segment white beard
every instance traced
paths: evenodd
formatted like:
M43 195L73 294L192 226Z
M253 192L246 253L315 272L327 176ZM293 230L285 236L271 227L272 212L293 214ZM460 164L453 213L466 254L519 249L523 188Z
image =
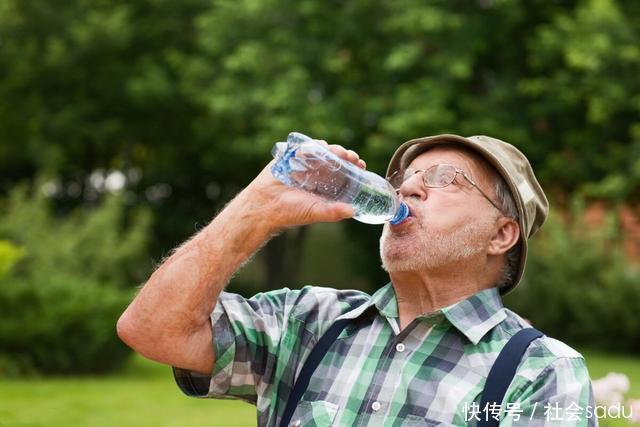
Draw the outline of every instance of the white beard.
M385 223L380 240L380 252L382 263L382 268L389 272L430 270L450 264L454 264L477 255L486 250L489 237L496 222L490 220L482 222L468 223L448 233L433 229L427 226L414 217L416 221L415 226L399 232L392 232L389 225Z

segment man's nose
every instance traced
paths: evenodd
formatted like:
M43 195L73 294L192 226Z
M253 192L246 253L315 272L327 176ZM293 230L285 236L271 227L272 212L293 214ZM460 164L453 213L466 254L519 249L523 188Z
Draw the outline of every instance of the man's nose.
M427 189L422 180L422 173L416 173L404 181L398 189L398 193L401 197L406 198L412 197L414 198L418 198L425 201L428 196Z

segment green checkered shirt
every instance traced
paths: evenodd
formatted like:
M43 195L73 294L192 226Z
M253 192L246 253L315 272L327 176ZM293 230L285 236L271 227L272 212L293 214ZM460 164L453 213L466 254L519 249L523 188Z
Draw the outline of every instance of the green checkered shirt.
M502 347L519 330L529 326L523 319L503 306L497 288L484 290L448 307L419 317L400 331L396 296L392 284L387 284L371 296L355 290L339 290L309 286L299 290L284 289L258 294L249 299L223 291L211 316L216 362L210 377L174 367L175 378L182 391L191 396L216 398L231 397L245 400L257 405L258 426L278 426L294 382L312 348L327 329L339 318L353 319L325 356L315 372L292 418L292 425L315 426L433 426L440 425L473 426L481 418L500 416L500 426L597 426L597 419L589 413L594 404L590 381L583 356L561 342L546 336L535 340L528 348L507 391L502 405L480 408L481 393L489 371Z

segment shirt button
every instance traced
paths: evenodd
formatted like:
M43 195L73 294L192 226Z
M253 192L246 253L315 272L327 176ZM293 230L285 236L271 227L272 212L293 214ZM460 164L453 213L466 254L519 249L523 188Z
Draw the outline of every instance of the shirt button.
M373 411L378 411L381 407L381 403L377 401L376 401L372 403L371 407Z
M301 425L301 421L302 420L298 419L294 421L293 420L292 426L295 427L300 427Z
M397 352L403 352L405 349L405 345L402 343L400 343L396 345L396 348Z

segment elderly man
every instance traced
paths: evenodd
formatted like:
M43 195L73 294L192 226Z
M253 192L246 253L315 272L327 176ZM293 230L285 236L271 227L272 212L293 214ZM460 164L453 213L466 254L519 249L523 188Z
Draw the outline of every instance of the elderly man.
M481 408L483 389L495 360L510 338L529 325L521 317L502 306L501 295L516 287L524 270L528 239L542 224L547 214L547 201L526 158L515 147L494 138L442 135L412 140L399 147L389 163L388 177L412 212L407 220L397 225L385 225L380 241L382 264L392 280L371 296L359 291L313 287L260 293L249 299L222 290L240 266L273 235L288 227L352 217L350 205L326 202L275 181L267 166L211 223L183 245L156 270L117 323L120 337L143 356L175 367L173 372L181 389L190 396L240 398L257 404L258 425L275 426L290 419L291 425L394 426L476 425L480 419L500 418L500 425L598 425L587 407L594 405L589 377L582 355L562 343L545 335L533 340L524 350L513 375L507 376L503 401ZM329 146L336 154L364 168L356 153L338 146ZM302 367L313 358L318 363L308 372ZM326 338L339 322L336 338ZM287 404L296 392L300 400Z

